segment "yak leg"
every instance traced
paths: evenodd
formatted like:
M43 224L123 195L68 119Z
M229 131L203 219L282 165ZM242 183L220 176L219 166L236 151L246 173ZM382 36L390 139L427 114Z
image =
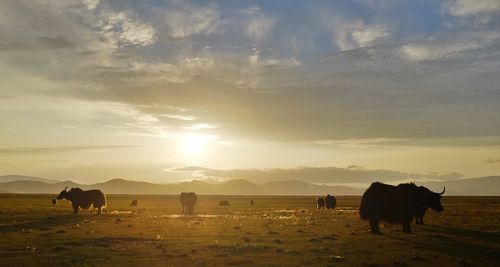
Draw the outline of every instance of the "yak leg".
M98 209L97 214L102 214L102 206L99 206Z
M74 204L72 206L74 211L73 214L77 214L78 212L79 206Z
M407 221L403 221L402 226L403 228L403 232L406 233L411 233L411 219L410 221L406 220Z
M371 231L372 234L379 234L381 233L379 229L379 221L374 219L370 219L370 223Z
M423 218L423 216L421 216L420 219L420 223L418 224L424 225Z

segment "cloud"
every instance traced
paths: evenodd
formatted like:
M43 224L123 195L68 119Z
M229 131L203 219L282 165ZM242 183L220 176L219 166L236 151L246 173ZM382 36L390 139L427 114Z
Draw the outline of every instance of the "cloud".
M93 150L109 149L113 150L118 149L141 148L141 146L119 145L105 145L103 146L70 146L48 147L8 147L0 148L0 154L24 154L53 153L76 152L78 151Z
M465 0L453 0L455 1L450 1L447 4L448 11L455 16L465 16L465 17L469 16L489 14L495 13L500 11L500 1L496 0L477 0L473 1Z
M0 51L16 51L42 49L55 49L70 48L75 46L75 44L67 39L61 36L55 37L39 37L32 42L21 42L17 41L8 43L0 43Z
M319 22L330 35L332 41L340 51L345 51L363 47L371 46L377 43L378 41L389 38L391 34L389 27L381 23L367 23L364 19L353 15L349 17L349 12L344 13L339 9L334 9L326 7L319 9L315 9L315 13L317 13Z
M385 37L388 37L390 34L389 30L385 27L381 25L366 25L360 20L352 22L348 21L335 22L334 31L335 41L337 45L341 51L350 50L361 47L365 47L373 45L377 41Z
M242 11L245 14L249 15L249 19L247 25L246 31L249 37L257 41L261 40L270 32L276 21L274 17L269 16L262 13L259 7L253 7Z
M500 158L488 158L485 162L489 164L495 164L500 163Z
M500 38L500 33L496 32L477 32L475 33L464 34L448 39L439 39L431 38L424 41L412 42L413 43L403 45L399 50L399 52L404 59L417 62L422 61L444 60L448 60L463 57L466 53L479 50L498 43Z
M311 183L369 183L377 181L384 182L396 182L406 180L420 181L439 180L452 180L461 178L464 175L454 172L413 173L411 173L389 170L379 170L365 169L358 166L354 168L351 166L346 168L332 167L302 167L287 169L239 169L227 170L209 169L202 172L207 177L233 179L245 179L252 182L259 183L263 183L273 181L294 180L298 180Z
M176 1L170 8L166 9L164 17L168 27L168 33L170 37L175 39L180 38L185 38L194 35L207 35L215 32L220 23L220 13L212 6L201 7L188 4L190 3L180 1Z
M84 5L86 6L88 10L92 10L96 8L99 5L100 1L101 0L83 0Z
M202 123L198 124L196 124L184 127L184 129L191 130L195 130L195 131L199 130L208 129L212 129L217 128L216 126L208 124Z
M155 30L152 26L139 20L130 18L125 12L106 12L101 14L98 26L101 30L101 33L109 38L116 39L117 44L122 45L147 46L152 45L156 41Z

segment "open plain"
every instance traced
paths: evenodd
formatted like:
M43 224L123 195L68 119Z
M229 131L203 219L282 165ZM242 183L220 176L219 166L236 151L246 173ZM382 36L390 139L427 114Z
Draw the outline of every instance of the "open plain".
M444 212L427 211L423 226L412 225L413 234L403 234L399 225L381 225L382 235L370 235L368 223L359 219L358 209L360 197L338 197L336 210L316 210L313 197L225 196L200 196L193 216L182 216L178 196L126 195L109 195L105 214L96 215L91 211L83 211L73 216L70 204L65 201L58 201L57 205L52 205L52 195L29 195L1 194L0 199L0 265L5 266L221 266L453 266L498 266L500 259L500 197L443 197ZM219 200L227 200L231 206L218 206ZM137 206L129 207L133 199L139 201ZM250 206L250 200L255 202L255 206Z

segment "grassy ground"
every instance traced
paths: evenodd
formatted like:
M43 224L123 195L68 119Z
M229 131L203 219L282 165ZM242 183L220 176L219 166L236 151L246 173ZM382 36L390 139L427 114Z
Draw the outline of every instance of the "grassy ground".
M97 215L85 211L78 215L72 215L70 204L61 200L55 207L51 203L51 195L0 195L0 266L7 266L195 266L312 266L430 266L500 266L500 197L446 197L442 200L446 210L440 214L430 211L424 219L426 226L413 226L413 234L403 234L399 226L384 225L381 229L383 236L370 235L367 222L361 221L358 214L359 197L338 197L337 201L339 205L335 211L319 211L314 208L314 197L254 197L200 196L195 209L198 217L178 217L181 208L177 196L108 196L107 214ZM228 200L231 204L230 208L217 206L218 200ZM136 198L140 205L136 208L129 208L129 202ZM249 206L250 199L255 200L255 206Z

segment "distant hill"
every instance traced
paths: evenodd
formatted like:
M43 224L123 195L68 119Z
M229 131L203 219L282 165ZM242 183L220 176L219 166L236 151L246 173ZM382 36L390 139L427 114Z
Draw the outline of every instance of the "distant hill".
M297 180L293 180L269 182L261 185L253 183L243 179L230 180L222 183L214 184L196 180L192 181L173 184L160 184L138 181L133 181L121 179L114 179L106 182L89 185L78 184L71 181L62 181L51 183L33 180L20 180L5 182L0 182L0 192L25 193L42 193L57 194L66 187L79 187L85 190L92 189L100 189L108 194L178 194L182 192L195 192L201 195L323 195L327 194L340 195L361 195L365 189L343 186L333 186L312 184ZM437 192L441 191L444 186L446 187L446 195L500 195L500 176L488 176L490 177L472 178L452 181L416 183L419 185L424 185ZM51 181L55 180L45 179Z
M16 181L38 181L46 183L56 183L61 181L57 180L56 180L44 178L30 176L18 175L3 175L5 176L0 176L0 183Z
M493 196L500 195L500 176L486 176L488 177L472 178L449 181L437 182L427 182L422 184L432 190L437 191L442 191L442 187L446 187L446 195L466 195L489 196Z
M79 187L85 190L92 189L100 189L108 194L177 194L190 191L205 195L323 195L328 193L338 195L349 195L360 194L359 190L353 189L346 187L319 185L315 185L293 180L278 182L273 182L261 185L255 184L242 179L231 180L223 183L215 184L211 184L196 180L174 184L160 184L120 179L114 179L103 183L98 183L90 185L83 185L68 181L53 183L46 183L38 181L15 181L0 183L0 190L15 193L42 193L57 194L66 187Z

